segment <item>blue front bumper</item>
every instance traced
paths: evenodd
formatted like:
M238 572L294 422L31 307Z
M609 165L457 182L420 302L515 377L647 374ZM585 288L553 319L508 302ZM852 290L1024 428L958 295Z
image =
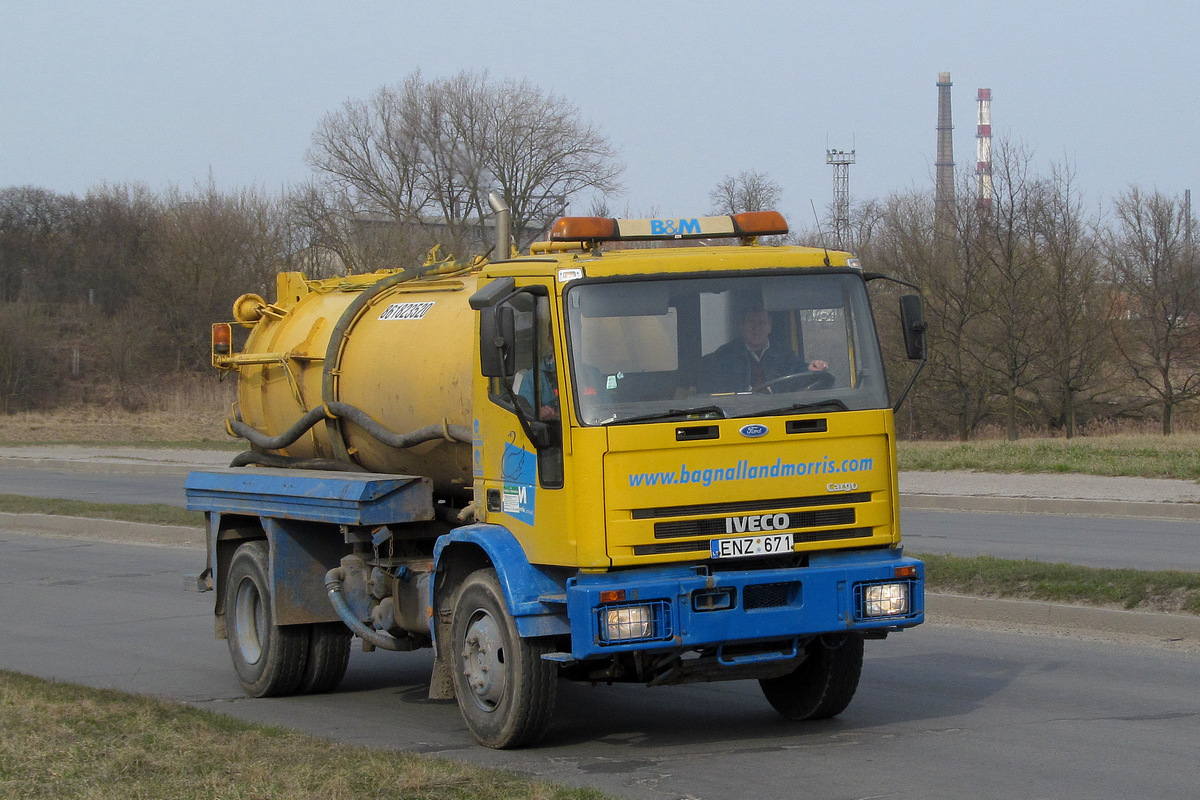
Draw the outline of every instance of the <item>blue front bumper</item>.
M572 577L567 586L567 606L571 629L572 657L580 660L607 654L632 651L663 652L754 641L786 640L847 631L894 630L917 625L924 621L923 563L892 550L870 550L814 555L807 567L752 570L711 570L697 566L650 568ZM908 590L908 606L902 613L881 617L867 617L862 596L866 587L878 584L903 584ZM637 620L623 628L602 624L609 611L618 611L616 618Z

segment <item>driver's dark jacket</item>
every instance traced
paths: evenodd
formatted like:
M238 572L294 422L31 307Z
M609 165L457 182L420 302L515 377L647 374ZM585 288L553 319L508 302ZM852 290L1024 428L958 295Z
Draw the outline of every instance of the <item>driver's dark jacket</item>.
M736 339L725 344L701 359L697 385L698 391L709 393L738 392L751 390L754 386L786 375L804 372L808 369L802 359L785 345L769 344L758 361L759 373L755 370L754 357L741 339Z

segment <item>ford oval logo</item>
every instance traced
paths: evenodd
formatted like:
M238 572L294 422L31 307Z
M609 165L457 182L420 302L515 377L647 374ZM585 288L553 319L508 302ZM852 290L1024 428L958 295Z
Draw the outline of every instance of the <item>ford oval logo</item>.
M764 436L769 432L769 428L765 425L761 424L749 424L741 427L739 432L745 437L750 438L758 438Z

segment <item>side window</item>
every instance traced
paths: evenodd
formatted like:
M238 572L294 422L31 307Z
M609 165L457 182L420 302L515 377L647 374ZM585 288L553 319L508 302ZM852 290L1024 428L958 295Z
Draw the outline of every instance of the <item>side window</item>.
M562 438L558 364L555 356L553 327L551 323L550 302L548 297L521 292L497 308L503 339L511 343L511 354L506 358L505 377L491 377L489 384L489 400L519 415L525 432L537 450L539 484L545 488L560 488L563 483Z

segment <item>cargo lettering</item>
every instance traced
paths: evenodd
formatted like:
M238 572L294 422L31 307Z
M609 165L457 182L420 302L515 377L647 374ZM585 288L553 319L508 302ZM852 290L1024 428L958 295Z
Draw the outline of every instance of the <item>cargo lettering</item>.
M726 533L740 533L779 530L787 530L790 526L790 518L788 514L781 513L756 516L726 517Z
M632 473L628 475L629 486L634 488L686 484L699 484L707 487L715 483L776 478L785 478L844 473L871 472L875 466L873 458L850 458L839 461L826 457L819 461L790 463L778 458L773 462L756 464L746 460L740 460L733 466L698 469L691 469L685 463L673 471L641 473ZM828 491L850 491L857 488L857 483L828 484Z
M377 318L382 321L407 320L421 320L435 303L431 301L425 302L411 302L390 304Z

